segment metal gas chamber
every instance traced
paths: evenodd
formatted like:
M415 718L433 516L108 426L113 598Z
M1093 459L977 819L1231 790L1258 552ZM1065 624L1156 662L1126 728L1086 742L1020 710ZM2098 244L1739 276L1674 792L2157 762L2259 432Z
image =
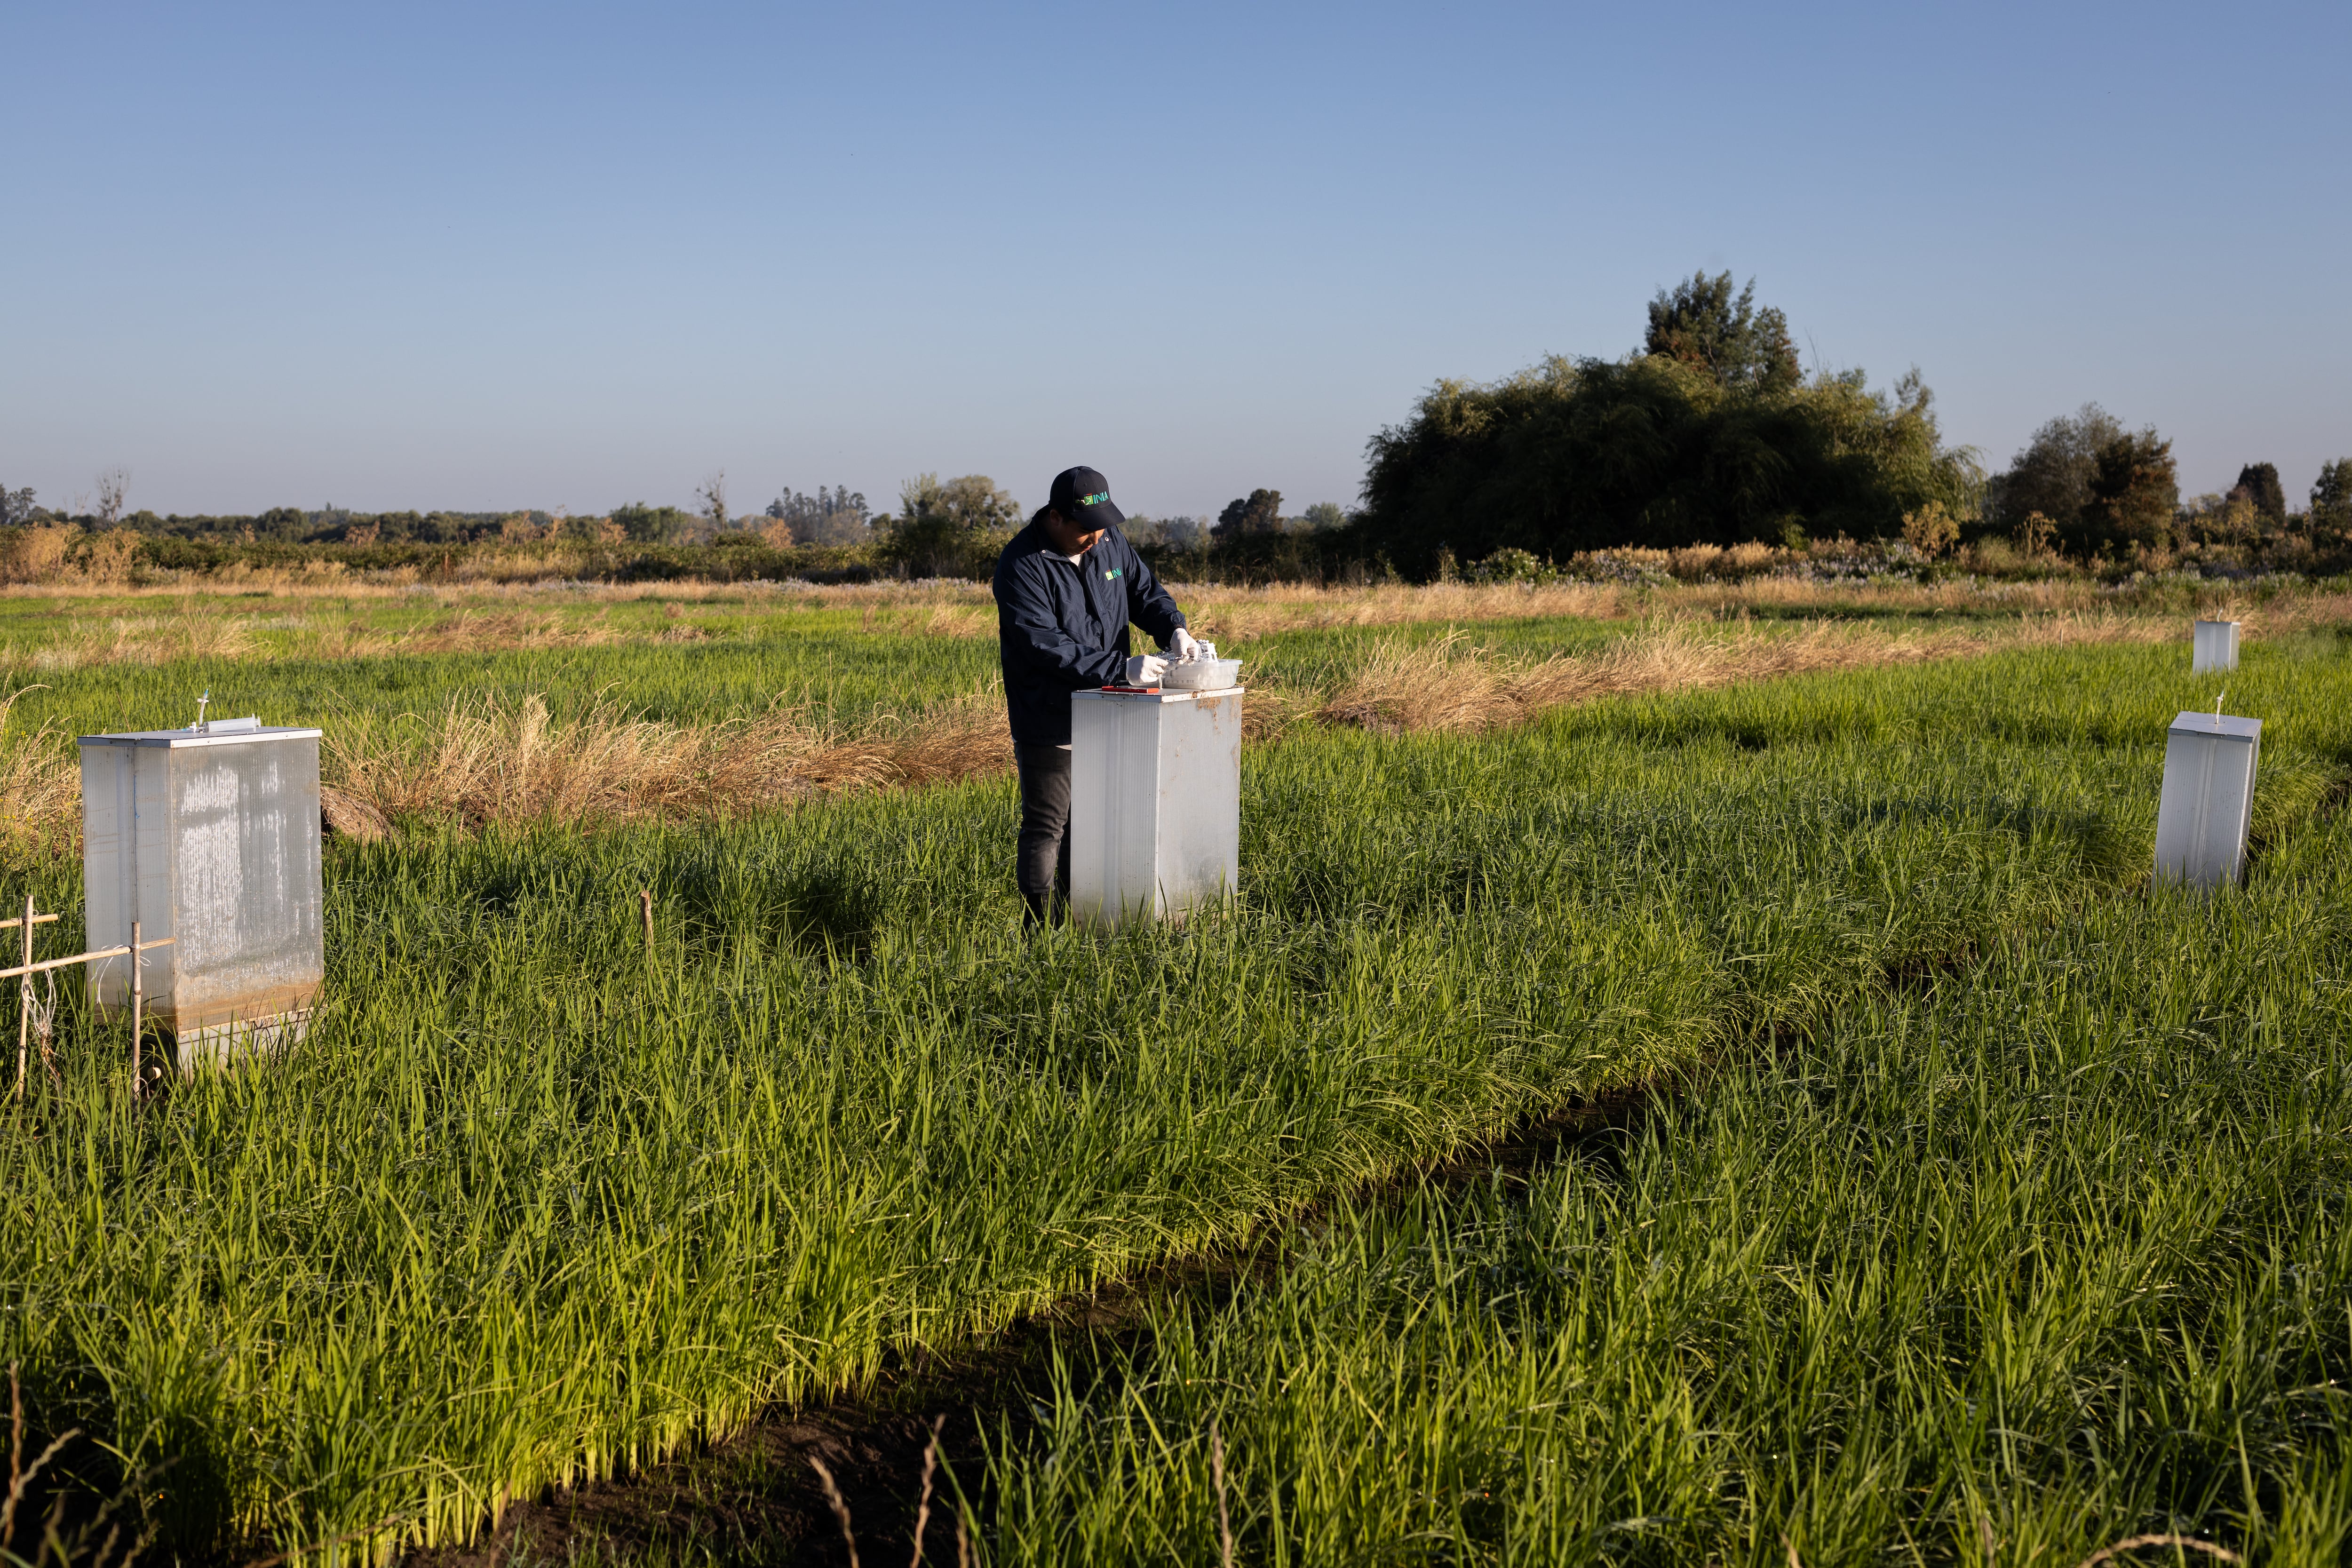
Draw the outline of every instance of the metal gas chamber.
M83 811L87 936L92 948L127 943L135 920L146 942L170 936L173 944L145 955L142 979L149 1017L173 1037L183 1071L203 1060L226 1061L240 1051L300 1037L323 979L321 837L318 729L263 726L257 719L231 719L182 729L84 736L79 739ZM131 959L116 956L89 965L90 999L104 1013L128 1006Z
M1073 693L1071 815L1068 828L1072 915L1080 924L1114 928L1139 919L1178 919L1228 894L1237 882L1239 763L1244 687L1217 689L1108 689Z

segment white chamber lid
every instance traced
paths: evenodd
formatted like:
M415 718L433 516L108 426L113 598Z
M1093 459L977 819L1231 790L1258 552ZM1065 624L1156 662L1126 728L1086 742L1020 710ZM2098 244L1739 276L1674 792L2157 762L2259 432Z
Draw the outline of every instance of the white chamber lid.
M194 728L120 732L79 737L82 746L130 746L179 748L230 744L263 741L321 738L323 731L314 728L262 725L256 716L212 721L201 729Z
M2263 726L2263 720L2207 712L2184 712L2179 714L2169 728L2168 733L2249 741L2258 741Z
M1187 701L1201 698L1220 697L1245 691L1246 687L1235 685L1223 688L1206 689L1156 688L1140 689L1079 689L1071 693L1073 700L1082 701L1147 702L1160 703Z

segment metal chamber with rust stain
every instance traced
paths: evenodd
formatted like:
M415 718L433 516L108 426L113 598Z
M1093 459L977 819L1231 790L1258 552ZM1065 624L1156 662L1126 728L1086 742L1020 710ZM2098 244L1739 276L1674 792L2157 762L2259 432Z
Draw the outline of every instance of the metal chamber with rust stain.
M231 720L195 728L85 736L80 739L87 938L92 948L127 943L134 920L147 942L171 936L173 944L145 955L142 980L148 1017L172 1037L182 1069L300 1037L323 981L320 731ZM89 982L94 1005L107 1014L128 1005L131 960L120 956L91 963Z

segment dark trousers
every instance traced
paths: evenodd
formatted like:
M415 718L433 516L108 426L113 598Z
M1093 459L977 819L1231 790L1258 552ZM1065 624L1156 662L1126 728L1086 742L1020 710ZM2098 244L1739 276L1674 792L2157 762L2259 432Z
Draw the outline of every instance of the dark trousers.
M1071 752L1062 746L1014 744L1022 806L1016 867L1016 881L1027 908L1028 924L1043 923L1067 907L1069 894L1068 827L1071 795Z

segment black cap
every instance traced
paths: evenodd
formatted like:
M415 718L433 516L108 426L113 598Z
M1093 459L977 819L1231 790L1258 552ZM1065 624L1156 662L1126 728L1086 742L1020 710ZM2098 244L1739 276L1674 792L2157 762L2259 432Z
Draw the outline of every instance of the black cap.
M1065 470L1053 479L1048 503L1055 511L1087 532L1124 524L1124 515L1110 500L1108 482L1099 471L1084 466Z

